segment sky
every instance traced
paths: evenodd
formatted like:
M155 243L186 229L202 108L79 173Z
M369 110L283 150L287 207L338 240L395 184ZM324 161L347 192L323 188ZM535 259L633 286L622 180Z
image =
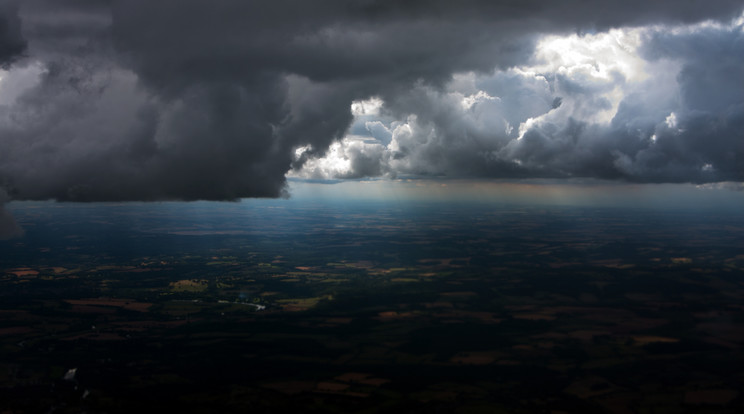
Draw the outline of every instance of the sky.
M247 1L239 0L0 0L0 234L18 234L18 228L2 205L17 200L98 201L219 200L291 196L291 181L301 192L319 188L314 183L342 183L334 191L362 192L371 183L381 188L414 179L442 188L470 188L485 181L512 187L539 182L540 188L602 182L589 187L619 194L671 184L740 195L744 178L744 9L742 1L565 1L325 0Z

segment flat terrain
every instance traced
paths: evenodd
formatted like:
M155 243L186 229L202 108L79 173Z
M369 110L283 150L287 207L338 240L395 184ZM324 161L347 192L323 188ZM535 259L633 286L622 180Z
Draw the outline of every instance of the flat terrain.
M14 213L26 231L25 238L0 242L0 413L129 413L144 409L171 412L375 412L386 410L410 412L513 413L736 413L744 406L744 217L703 212L506 206L384 205L315 206L280 200L222 204L198 203L60 205L45 203L14 203Z

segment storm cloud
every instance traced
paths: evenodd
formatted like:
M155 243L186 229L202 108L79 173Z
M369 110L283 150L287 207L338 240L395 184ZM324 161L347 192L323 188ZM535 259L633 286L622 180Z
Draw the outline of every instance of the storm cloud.
M313 160L293 174L310 178L358 177L364 175L356 165L377 165L378 175L397 176L528 178L567 178L582 177L639 182L703 183L744 180L744 90L737 85L744 76L744 32L741 17L724 23L710 21L693 25L658 25L616 29L592 34L548 36L540 41L531 57L513 68L485 73L458 73L442 89L421 83L378 101L375 114L357 114L349 137L334 145L325 159ZM379 154L378 158L370 160L370 154ZM392 138L384 138L381 128Z
M532 177L584 176L642 181L697 181L740 180L742 172L741 128L742 118L741 90L725 86L723 80L742 73L741 29L715 27L688 33L645 32L637 50L642 59L657 67L674 66L674 82L662 82L650 100L641 84L624 78L622 71L609 72L611 83L585 79L545 66L539 76L516 69L541 66L537 48L548 34L603 33L614 27L689 25L710 19L727 22L741 15L740 1L675 2L617 1L584 2L400 1L241 1L151 0L103 1L2 0L0 6L0 168L0 185L12 199L50 199L75 201L193 199L233 200L243 197L277 197L285 194L287 171L303 176L346 178L400 174L421 175ZM382 103L372 114L352 112L352 104L375 99ZM341 170L329 158L335 153L349 165ZM618 87L623 91L621 103L611 100ZM602 109L615 115L608 124ZM678 101L668 97L681 90Z

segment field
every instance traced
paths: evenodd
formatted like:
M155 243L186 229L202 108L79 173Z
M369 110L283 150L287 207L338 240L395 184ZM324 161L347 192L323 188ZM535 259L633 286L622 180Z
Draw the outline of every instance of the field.
M27 232L26 238L0 242L0 412L127 413L139 410L178 412L372 412L391 410L408 412L629 413L742 412L744 384L744 216L721 217L685 211L668 212L554 207L477 206L465 211L455 206L307 206L278 201L232 204L89 205L86 211L48 203L23 203L15 213Z

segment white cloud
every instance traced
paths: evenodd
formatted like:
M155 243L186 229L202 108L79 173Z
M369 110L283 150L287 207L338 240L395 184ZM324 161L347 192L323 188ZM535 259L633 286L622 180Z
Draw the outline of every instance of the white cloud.
M630 81L637 81L645 79L648 75L644 71L645 62L637 54L637 49L641 42L642 28L634 29L614 29L604 33L584 35L557 36L553 35L544 37L538 44L535 54L535 58L539 63L524 70L540 73L563 73L572 76L579 76L593 78L598 78L605 81L612 81L613 73L618 73Z
M373 97L365 100L360 100L352 102L351 109L352 115L357 116L369 115L372 116L379 115L383 102L379 97Z
M606 32L582 35L546 36L538 42L528 65L493 71L489 74L469 72L455 74L442 90L418 84L386 101L376 98L356 102L353 111L356 118L363 119L368 131L366 145L374 145L380 157L380 174L391 176L403 175L529 177L583 176L648 181L701 181L731 178L743 172L734 166L744 155L729 147L730 139L721 135L726 128L735 128L743 102L741 88L734 87L726 76L744 75L744 62L731 60L741 42L741 17L730 24L710 21L688 26L654 26L612 29ZM365 175L353 171L353 158L342 169L328 170L322 176L336 177ZM355 137L346 137L338 144L342 149L359 146ZM322 170L323 161L319 159L311 166ZM710 145L703 142L712 138L719 143ZM718 158L728 156L729 162L721 163ZM349 151L342 151L346 157L354 157Z

